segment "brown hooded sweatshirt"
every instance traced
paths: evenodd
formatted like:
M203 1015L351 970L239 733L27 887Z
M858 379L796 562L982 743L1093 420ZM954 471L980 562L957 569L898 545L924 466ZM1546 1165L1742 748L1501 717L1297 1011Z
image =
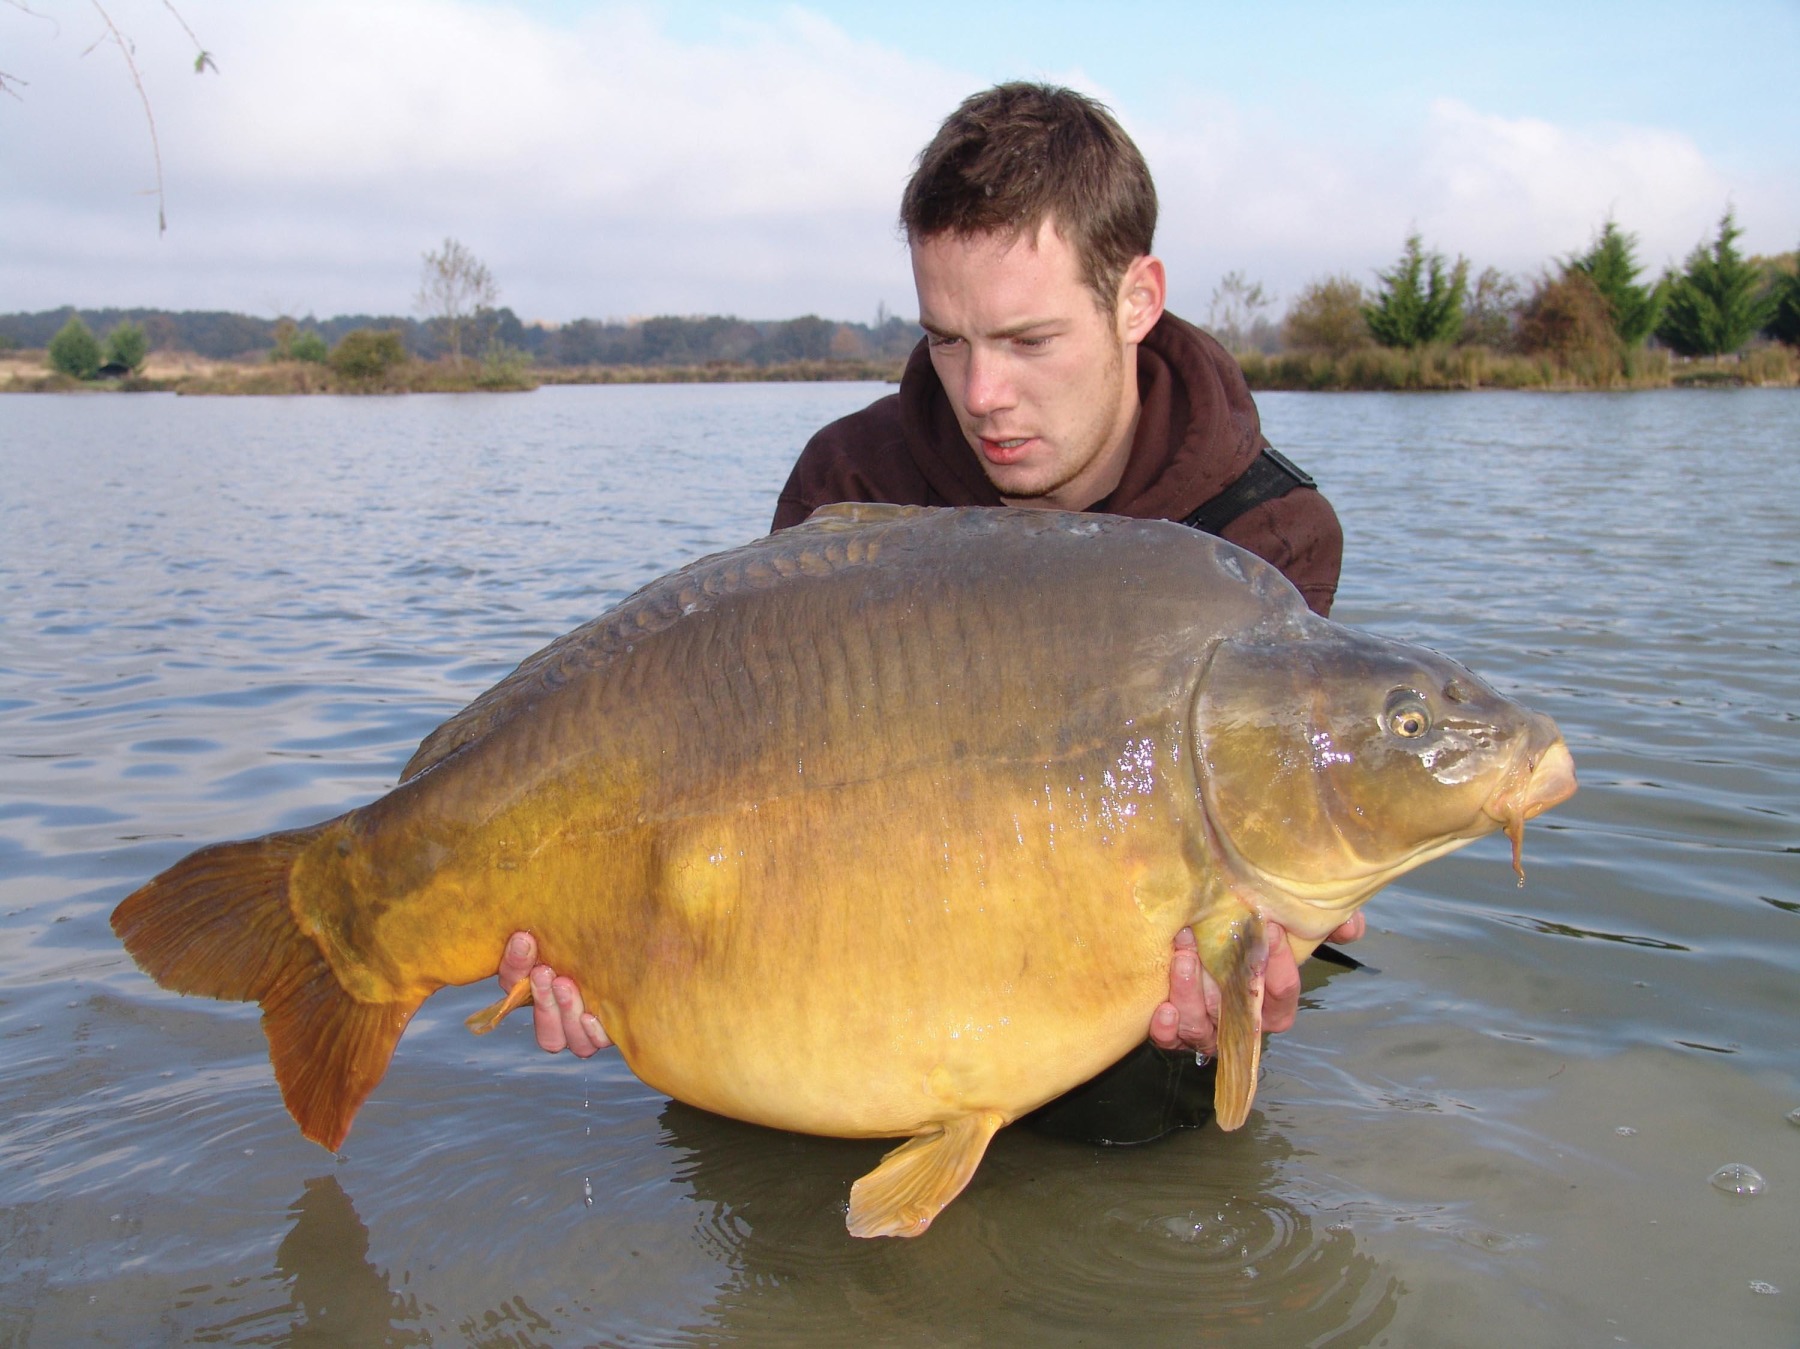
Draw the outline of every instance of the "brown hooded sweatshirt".
M1166 313L1137 349L1140 413L1129 461L1116 489L1086 509L1136 518L1183 520L1234 482L1267 446L1253 400L1238 365L1208 334ZM823 428L808 442L779 498L773 529L796 525L821 505L839 502L879 502L906 505L999 507L1004 504L967 444L921 340L908 361L899 391ZM1283 572L1317 614L1328 614L1337 586L1342 550L1341 528L1329 502L1313 488L1297 487L1281 496L1254 506L1225 526L1222 537L1261 556Z

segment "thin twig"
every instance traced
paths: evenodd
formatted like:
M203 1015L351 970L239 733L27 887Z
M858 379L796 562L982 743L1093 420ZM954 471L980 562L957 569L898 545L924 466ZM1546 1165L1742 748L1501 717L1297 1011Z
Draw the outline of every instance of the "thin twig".
M194 67L196 73L202 73L209 68L218 74L218 68L211 55L203 46L197 36L176 8L172 0L163 0L164 5L189 37L197 51Z
M120 51L127 65L130 76L142 103L151 140L155 167L156 185L154 191L158 207L159 236L166 232L164 178L160 155L160 147L151 103L144 86L132 50L99 0L91 0L93 7L100 16L112 40Z

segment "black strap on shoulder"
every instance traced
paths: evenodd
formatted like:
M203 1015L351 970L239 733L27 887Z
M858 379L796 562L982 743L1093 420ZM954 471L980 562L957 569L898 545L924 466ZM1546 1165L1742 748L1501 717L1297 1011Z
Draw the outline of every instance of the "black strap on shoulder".
M1236 480L1180 522L1184 525L1215 535L1248 510L1267 501L1274 500L1299 487L1316 488L1316 483L1312 478L1273 447L1265 446L1259 455Z

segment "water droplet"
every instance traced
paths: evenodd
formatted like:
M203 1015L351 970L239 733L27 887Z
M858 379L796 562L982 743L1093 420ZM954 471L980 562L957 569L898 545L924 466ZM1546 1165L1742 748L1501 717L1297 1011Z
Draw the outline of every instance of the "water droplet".
M1717 1169L1710 1178L1713 1186L1724 1192L1749 1197L1762 1194L1767 1186L1762 1175L1750 1166L1740 1163L1731 1163Z
M1615 1129L1615 1133L1619 1136L1624 1137L1634 1137L1638 1132L1636 1128L1628 1126L1620 1126Z
M1752 1280L1749 1286L1753 1293L1764 1295L1778 1295L1780 1291L1778 1287L1765 1281L1757 1280Z

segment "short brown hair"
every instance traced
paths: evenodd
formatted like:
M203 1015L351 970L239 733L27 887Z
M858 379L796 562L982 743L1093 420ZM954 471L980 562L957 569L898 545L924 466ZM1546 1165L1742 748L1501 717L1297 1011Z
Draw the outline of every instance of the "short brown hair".
M1158 211L1154 186L1143 156L1104 105L1064 87L1018 82L1003 84L969 97L947 118L921 154L901 200L901 223L911 243L946 233L964 237L988 233L1031 235L1049 218L1077 253L1084 279L1106 310L1113 304L1126 269L1138 257L1150 253Z

